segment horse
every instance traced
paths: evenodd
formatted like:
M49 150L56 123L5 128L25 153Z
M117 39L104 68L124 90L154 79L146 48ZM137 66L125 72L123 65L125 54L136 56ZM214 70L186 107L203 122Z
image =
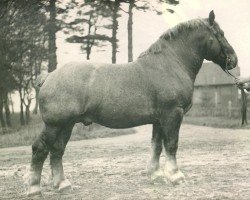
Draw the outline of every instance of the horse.
M148 165L148 174L152 177L158 173L160 168L159 160L164 146L166 160L163 169L163 176L175 184L183 182L185 177L178 167L176 157L178 146L179 131L184 114L191 108L195 78L205 59L216 63L225 71L232 69L236 66L238 61L236 53L225 37L223 31L215 20L215 15L212 10L207 18L198 18L183 22L168 30L160 36L158 40L154 43L133 62L125 64L108 64L85 62L72 62L50 73L40 84L39 105L44 127L41 133L32 146L32 157L30 165L28 195L34 195L41 194L40 183L43 164L49 153L53 182L53 186L60 191L71 187L70 181L64 175L62 159L66 146L70 138L72 129L75 123L82 122L85 126L95 123L111 128L128 128L152 123L153 128L151 141L152 147L151 159Z

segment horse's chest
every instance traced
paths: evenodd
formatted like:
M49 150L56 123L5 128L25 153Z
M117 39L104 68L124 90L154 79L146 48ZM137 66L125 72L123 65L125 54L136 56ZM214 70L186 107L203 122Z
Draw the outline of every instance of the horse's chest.
M172 82L171 83L164 87L158 88L158 98L157 98L159 106L171 107L172 106L177 106L181 107L185 109L190 106L192 102L193 90L193 84L188 82L185 83L181 82L182 83Z

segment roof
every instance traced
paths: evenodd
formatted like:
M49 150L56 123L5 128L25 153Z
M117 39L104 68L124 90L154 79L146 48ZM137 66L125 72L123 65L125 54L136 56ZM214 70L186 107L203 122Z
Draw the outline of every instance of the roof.
M233 84L235 84L235 83L234 79L223 71L220 66L211 62L206 62L205 64L204 62L196 78L195 82L195 86L218 85ZM236 76L239 76L240 74L240 68L238 67L233 68L235 69L230 70L230 74L231 73Z

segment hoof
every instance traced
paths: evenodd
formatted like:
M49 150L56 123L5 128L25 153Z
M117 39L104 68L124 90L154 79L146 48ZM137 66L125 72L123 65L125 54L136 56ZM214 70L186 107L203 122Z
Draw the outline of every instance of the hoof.
M175 185L177 185L185 182L185 177L182 172L178 170L177 172L173 173L165 172L166 176L171 183Z
M151 174L150 175L150 180L152 181L163 180L164 178L164 174L162 170L158 170L156 171Z
M58 191L61 192L66 192L71 191L71 184L69 180L67 179L66 179L62 181L59 186Z
M158 163L152 162L150 162L147 167L147 174L149 177L156 173L161 169L158 168L160 168Z
M30 186L30 187L27 193L27 196L41 196L41 193L40 186Z

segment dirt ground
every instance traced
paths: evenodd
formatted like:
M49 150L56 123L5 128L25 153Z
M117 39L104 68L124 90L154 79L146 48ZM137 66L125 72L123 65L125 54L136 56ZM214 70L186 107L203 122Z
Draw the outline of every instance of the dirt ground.
M250 200L250 130L244 130L221 129L189 125L182 125L179 144L178 159L179 166L186 177L186 182L180 185L173 185L168 182L153 182L148 179L146 172L146 165L149 159L150 151L151 126L144 126L137 128L138 133L130 135L121 136L113 138L107 138L70 142L66 151L64 158L65 173L73 185L72 190L62 194L53 189L49 181L50 174L48 160L45 164L42 179L42 187L43 198L52 200L57 199L70 199L119 200L132 199L130 200L153 199L188 200L197 199L201 200L206 199L214 199ZM0 199L28 199L25 195L25 190L23 178L28 168L31 155L31 147L23 147L0 149ZM162 156L162 165L164 161L164 156ZM42 197L38 197L34 199L41 199Z

